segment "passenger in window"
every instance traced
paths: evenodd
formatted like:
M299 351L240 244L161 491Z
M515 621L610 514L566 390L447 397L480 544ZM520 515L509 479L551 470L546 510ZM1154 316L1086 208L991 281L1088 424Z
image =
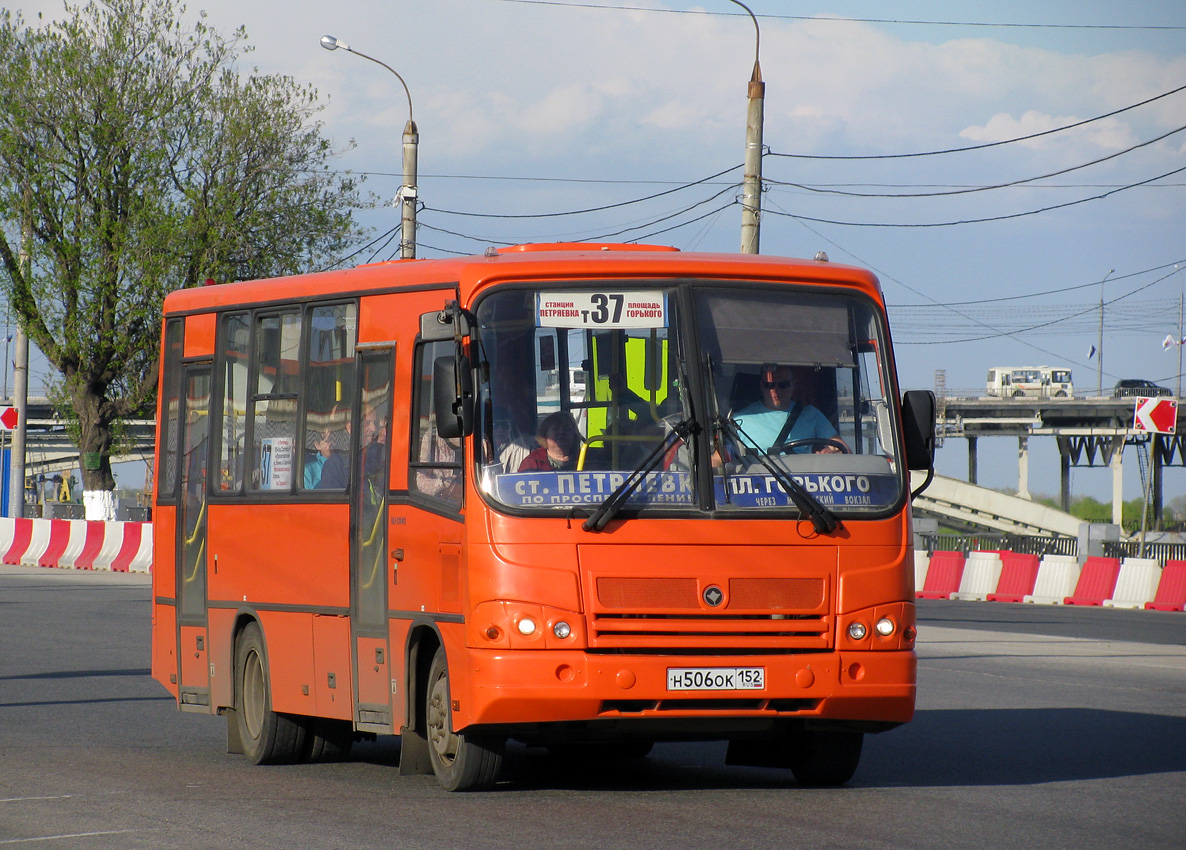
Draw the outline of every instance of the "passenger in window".
M518 469L519 472L570 470L575 469L580 450L581 436L572 417L567 413L559 411L549 415L540 423L536 437L539 447L534 450L523 460Z
M823 413L813 405L796 400L796 382L792 367L769 363L762 366L759 378L759 400L737 412L734 418L748 444L764 450L776 450L789 443L813 440L818 442L805 442L788 450L792 453L837 453L842 451L839 445L820 442L829 439L839 440L836 429Z
M459 503L463 497L462 470L452 465L459 464L461 444L459 439L443 438L433 428L422 435L419 448L419 462L445 465L437 468L421 468L416 471L416 488L421 492L450 502Z
M383 453L381 445L377 445L376 441L381 437L385 437L386 424L380 422L376 411L372 408L364 412L360 444L365 474L370 478L378 473ZM350 481L348 451L334 451L326 458L321 466L321 476L316 489L344 490ZM346 427L347 435L353 431L348 421Z
M304 470L304 489L314 489L319 487L325 463L333 454L331 438L329 428L321 432L319 436L306 442L314 451L307 453Z

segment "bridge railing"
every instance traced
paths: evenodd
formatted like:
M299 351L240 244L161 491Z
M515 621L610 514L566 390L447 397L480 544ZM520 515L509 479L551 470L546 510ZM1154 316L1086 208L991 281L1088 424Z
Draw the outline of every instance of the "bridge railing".
M966 555L973 551L1006 551L1043 556L1048 555L1078 555L1078 539L1069 537L1055 537L1035 535L1022 535L999 533L967 534L924 534L918 535L928 554L932 554L936 551L959 551Z
M1119 558L1131 558L1140 557L1154 559L1164 564L1172 560L1186 560L1186 543L1152 542L1146 542L1143 555L1139 555L1141 549L1139 541L1104 541L1103 546L1103 553L1105 557Z

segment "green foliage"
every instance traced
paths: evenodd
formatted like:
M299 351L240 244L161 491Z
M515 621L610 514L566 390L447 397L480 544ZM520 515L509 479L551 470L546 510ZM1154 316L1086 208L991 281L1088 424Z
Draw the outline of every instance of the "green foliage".
M103 453L103 469L83 483L89 490L113 487L108 460L114 422L151 412L156 384L160 311L165 293L213 278L221 281L287 274L329 265L360 234L351 213L362 205L354 181L334 174L328 166L335 153L321 133L316 92L286 77L239 73L236 63L246 51L242 30L228 39L208 26L203 16L189 22L177 0L108 0L66 7L67 20L31 28L7 9L0 14L0 197L0 280L25 332L61 374L60 388L77 418L81 451Z

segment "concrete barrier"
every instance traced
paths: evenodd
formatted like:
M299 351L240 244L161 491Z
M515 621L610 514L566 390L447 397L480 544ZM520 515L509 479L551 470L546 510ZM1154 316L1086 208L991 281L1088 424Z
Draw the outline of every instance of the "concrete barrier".
M973 551L968 556L961 579L958 591L951 595L952 600L985 601L989 594L996 591L1002 571L1001 553L993 551Z
M1082 569L1074 556L1058 555L1047 555L1041 559L1033 592L1023 597L1025 603L1050 604L1063 605L1066 597L1074 593Z
M49 547L52 539L52 533L54 529L54 520L31 520L31 530L29 539L25 549L16 562L26 566L38 566L41 557Z
M914 586L916 590L922 589L925 585L926 577L930 560L929 554L924 551L915 550L914 555Z
M1186 611L1186 560L1169 560L1162 571L1155 599L1145 605L1145 609L1164 611Z
M152 571L152 525L146 522L101 522L31 518L0 518L0 547L3 563L46 567L145 572Z
M987 601L1020 603L1024 601L1026 596L1034 592L1040 561L1036 554L1001 552L1002 570L996 591L988 594Z
M1161 574L1160 564L1154 559L1125 558L1121 564L1114 592L1110 598L1104 600L1103 605L1107 607L1141 609L1155 598Z
M959 590L965 565L965 557L962 552L950 551L937 551L932 554L924 585L916 590L916 597L927 599L950 599L952 594Z
M1120 559L1097 556L1090 556L1085 561L1073 594L1063 601L1069 605L1102 606L1105 599L1111 598L1114 593L1120 568Z

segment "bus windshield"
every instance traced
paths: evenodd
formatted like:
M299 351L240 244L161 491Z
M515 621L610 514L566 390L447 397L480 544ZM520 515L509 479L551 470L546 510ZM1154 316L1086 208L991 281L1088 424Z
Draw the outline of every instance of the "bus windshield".
M787 477L836 515L876 514L895 507L904 488L893 399L889 391L884 328L874 303L841 291L705 281L618 281L575 286L571 283L492 291L476 305L481 339L477 452L483 493L512 512L547 513L597 508L631 476L639 476L622 505L623 511L714 512L724 516L795 515L799 510L785 487Z

